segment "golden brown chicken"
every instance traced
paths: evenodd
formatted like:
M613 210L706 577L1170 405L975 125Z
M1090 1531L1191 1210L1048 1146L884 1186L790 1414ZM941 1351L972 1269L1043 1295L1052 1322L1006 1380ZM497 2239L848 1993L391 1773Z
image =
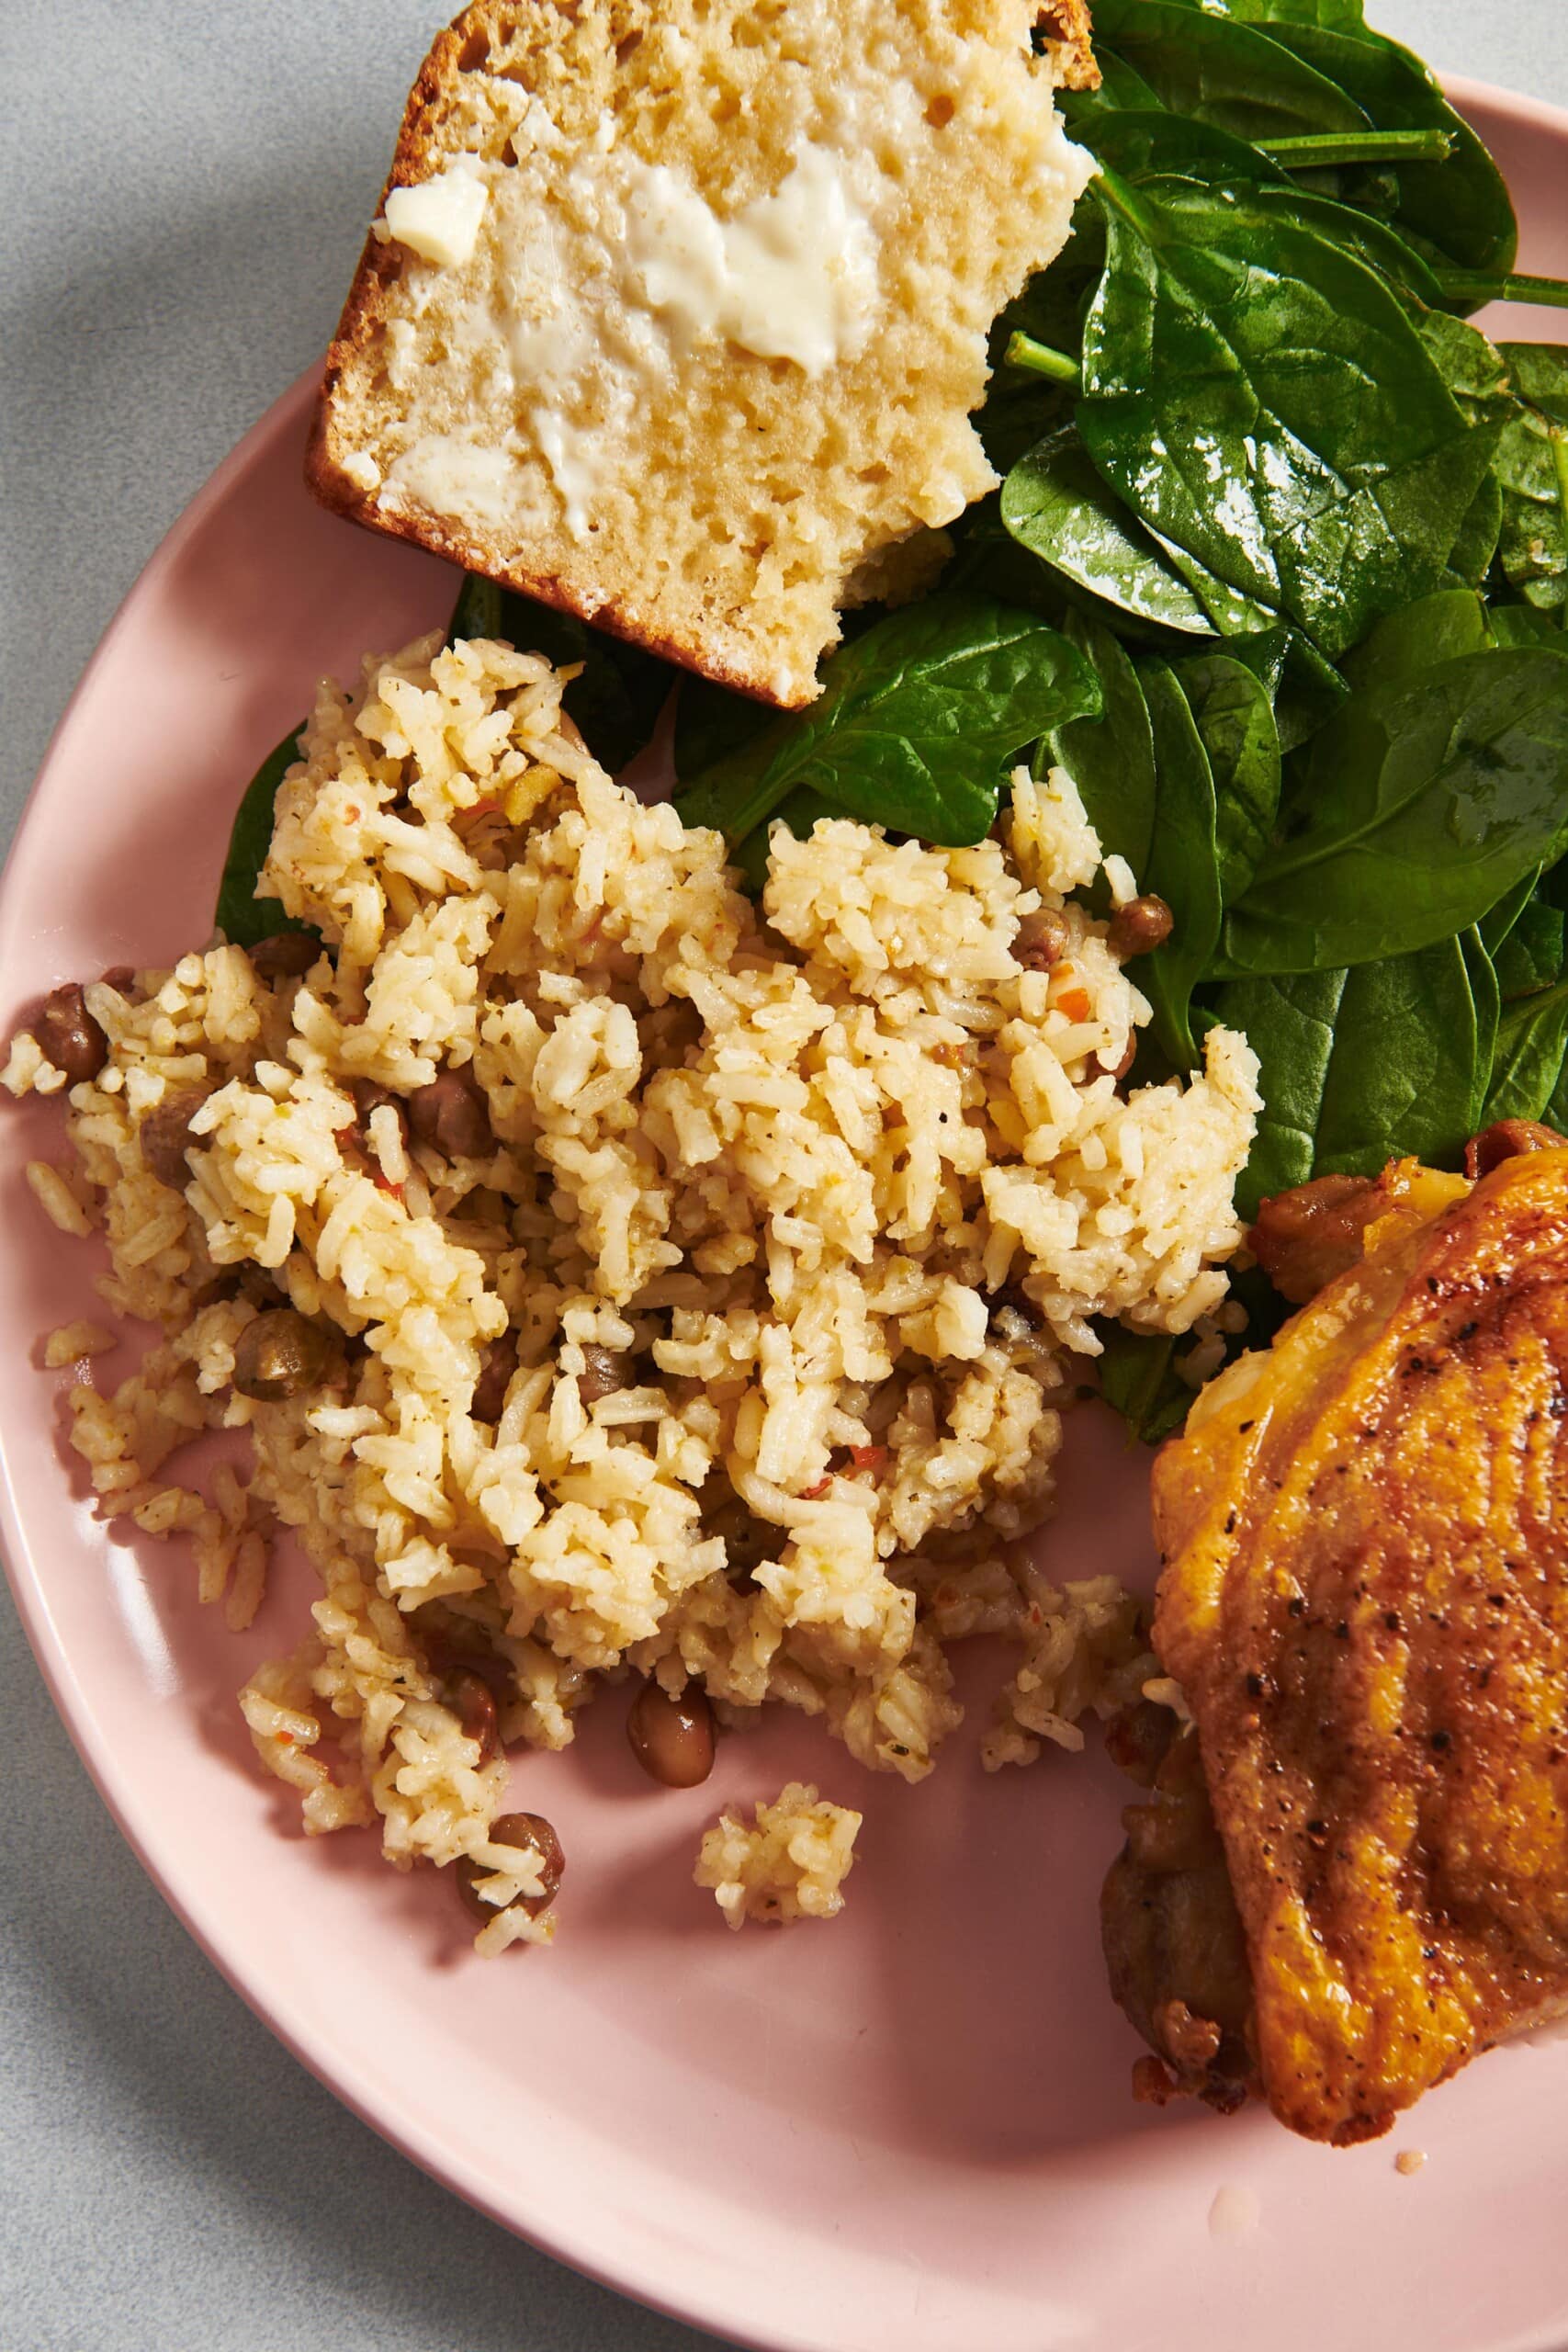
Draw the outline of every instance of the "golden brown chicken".
M1384 1174L1373 1216L1350 1216L1360 1255L1282 1329L1270 1351L1241 1359L1212 1385L1155 1464L1153 1511L1163 1559L1155 1641L1197 1724L1157 1762L1150 1803L1129 1810L1129 1844L1108 1882L1102 1915L1113 1989L1164 2062L1145 2061L1145 2093L1192 2088L1225 2106L1256 2083L1283 2122L1311 2137L1346 2145L1383 2132L1400 2109L1497 2040L1568 2006L1568 1148L1508 1157L1473 1185L1404 1163Z

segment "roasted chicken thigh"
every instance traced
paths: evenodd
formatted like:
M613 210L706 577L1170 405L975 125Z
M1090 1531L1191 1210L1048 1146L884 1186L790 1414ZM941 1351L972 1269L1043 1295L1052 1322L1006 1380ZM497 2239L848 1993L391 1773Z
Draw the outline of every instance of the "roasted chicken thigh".
M1509 1157L1474 1184L1402 1163L1342 1226L1352 1235L1336 1272L1264 1351L1241 1359L1210 1386L1155 1464L1153 1513L1163 1560L1155 1642L1194 1720L1161 1759L1107 1888L1103 1917L1113 1988L1159 2054L1159 2081L1230 2104L1255 2083L1284 2122L1310 2137L1346 2145L1384 2132L1399 2111L1490 2044L1568 2006L1568 1148Z

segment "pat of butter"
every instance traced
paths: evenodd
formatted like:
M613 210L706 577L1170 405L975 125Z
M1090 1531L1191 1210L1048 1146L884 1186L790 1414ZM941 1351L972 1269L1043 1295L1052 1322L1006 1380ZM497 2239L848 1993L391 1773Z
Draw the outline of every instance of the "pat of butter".
M391 189L386 200L384 220L376 227L425 259L442 266L460 266L472 255L489 197L488 185L474 173L458 164L415 186Z
M813 376L860 352L868 337L877 298L876 240L869 219L850 198L839 159L820 147L806 144L776 190L755 199L729 220L716 217L696 188L667 168L626 159L626 254L633 290L651 311L671 317L689 335L721 334L759 356L788 360Z

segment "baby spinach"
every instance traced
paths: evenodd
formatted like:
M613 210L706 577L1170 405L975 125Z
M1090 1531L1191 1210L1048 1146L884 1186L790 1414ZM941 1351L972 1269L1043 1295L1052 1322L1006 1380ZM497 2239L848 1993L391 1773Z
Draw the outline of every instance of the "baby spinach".
M1512 649L1529 647L1568 654L1568 639L1564 621L1552 610L1529 604L1494 605L1489 610L1489 625L1497 645Z
M1281 45L1275 28L1217 16L1183 5L1183 0L1096 0L1096 43L1108 45L1165 107L1187 119L1206 122L1251 142L1266 143L1271 137L1326 130L1359 131L1371 128L1371 119L1345 91Z
M1415 315L1417 332L1459 407L1472 424L1507 424L1516 406L1507 364L1488 337L1470 322L1440 309L1424 308Z
M1212 187L1263 186L1275 187L1288 203L1297 192L1288 174L1254 145L1208 122L1157 107L1142 110L1090 108L1075 133L1100 163L1134 187L1155 178L1183 178ZM1047 284L1053 272L1043 274Z
M1498 441L1517 412L1505 363L1487 337L1467 322L1441 310L1422 309L1416 311L1416 330L1461 411L1473 426L1489 427ZM1465 515L1450 557L1450 574L1467 584L1477 585L1484 579L1497 548L1503 522L1504 499L1495 463L1483 480Z
M1180 662L1176 672L1209 760L1216 798L1215 841L1220 897L1226 905L1240 898L1270 842L1279 806L1281 777L1280 741L1269 693L1258 676L1228 650L1197 656Z
M1153 1445L1172 1432L1184 1419L1196 1393L1191 1384L1182 1379L1175 1359L1176 1341L1170 1334L1133 1331L1108 1320L1094 1325L1103 1350L1094 1364L1101 1396L1122 1419L1134 1439Z
M1382 614L1442 583L1461 524L1490 467L1495 432L1468 425L1395 297L1372 272L1312 232L1254 209L1240 190L1217 204L1200 187L1162 181L1158 198L1104 172L1095 185L1110 213L1107 267L1086 324L1078 426L1094 464L1143 522L1246 596L1298 624L1330 657L1349 648Z
M1398 198L1394 217L1406 232L1462 269L1503 273L1511 270L1517 243L1517 221L1503 177L1483 144L1447 100L1433 76L1410 51L1383 37L1314 26L1276 24L1270 33L1276 43L1345 94L1369 121L1381 130L1437 130L1450 141L1447 161L1399 164L1396 173Z
M1521 899L1518 893L1492 911L1483 927L1502 999L1497 1040L1483 1124L1509 1117L1541 1118L1561 1078L1568 1038L1568 939L1563 910L1546 897L1539 885Z
M1262 860L1248 891L1226 919L1223 957L1230 972L1264 974L1312 971L1418 950L1473 923L1527 873L1560 854L1568 827L1568 699L1559 657L1538 650L1498 651L1461 655L1413 678L1356 693L1314 741L1293 793L1285 834Z
M1495 467L1504 503L1498 556L1507 579L1534 607L1562 613L1568 603L1568 346L1513 344L1501 345L1499 356L1508 371L1517 398L1515 412L1503 434Z
M1568 979L1547 989L1517 999L1503 1007L1491 1080L1480 1123L1483 1125L1503 1119L1541 1120L1562 1075L1568 1041Z
M1479 594L1471 588L1437 591L1382 620L1344 662L1344 675L1354 689L1393 688L1408 683L1444 661L1488 650L1492 642L1485 609Z
M1103 705L1099 716L1074 718L1053 730L1043 748L1049 763L1060 764L1075 782L1107 855L1121 854L1139 877L1148 869L1155 823L1157 786L1154 736L1147 703L1134 663L1111 630L1092 616L1072 613L1065 618L1062 630L1100 678Z
M1048 435L1011 469L1002 488L1000 514L1009 533L1063 578L1134 618L1187 634L1213 635L1207 610L1152 537L1095 469L1074 426L1067 424Z
M694 777L676 799L685 823L717 827L735 844L769 819L791 793L808 786L842 813L950 846L981 840L996 818L1002 764L1043 733L1101 707L1099 684L1084 658L1058 631L1026 613L977 598L942 593L891 614L836 652L825 666L823 695L806 710L783 716Z
M1261 1113L1258 1134L1236 1194L1239 1212L1252 1217L1269 1194L1327 1173L1373 1173L1390 1158L1411 1154L1438 1164L1454 1162L1482 1119L1496 1015L1483 962L1471 962L1461 940L1451 936L1416 953L1345 968L1234 982L1221 991L1215 1008L1224 1023L1244 1029L1260 1061Z
M1539 870L1525 876L1484 915L1476 929L1494 964L1503 1000L1551 985L1562 965L1562 912L1540 894L1542 875Z
M282 931L314 931L287 915L275 899L256 899L254 889L270 846L276 793L287 770L302 757L302 728L288 732L261 763L241 799L234 820L220 878L214 921L231 944L248 947Z
M1266 628L1229 639L1225 650L1230 657L1245 664L1258 677L1271 701L1281 757L1288 755L1312 738L1345 699L1349 690L1341 673L1300 632L1280 622Z
M1296 186L1285 188L1267 183L1254 182L1250 199L1256 208L1298 221L1375 271L1395 293L1434 309L1440 309L1445 300L1444 282L1428 260L1388 222L1334 198Z
M1274 625L1271 609L1217 575L1182 546L1156 530L1149 533L1158 549L1197 597L1207 615L1213 630L1227 637L1246 635Z
M1165 899L1175 920L1170 938L1138 966L1138 983L1153 1007L1155 1037L1175 1069L1193 1069L1200 1059L1191 1025L1191 996L1215 952L1223 915L1214 775L1190 705L1174 671L1157 656L1141 663L1139 673L1152 729L1157 782L1152 830L1140 885Z
M1319 25L1335 30L1356 31L1365 28L1361 0L1179 0L1179 5L1203 8L1208 14L1251 24L1269 26L1298 24Z
M1059 101L1069 125L1076 128L1082 116L1107 108L1141 109L1159 104L1155 92L1130 65L1102 43L1097 47L1097 59L1101 74L1100 86L1092 100L1081 100L1070 93L1062 93Z

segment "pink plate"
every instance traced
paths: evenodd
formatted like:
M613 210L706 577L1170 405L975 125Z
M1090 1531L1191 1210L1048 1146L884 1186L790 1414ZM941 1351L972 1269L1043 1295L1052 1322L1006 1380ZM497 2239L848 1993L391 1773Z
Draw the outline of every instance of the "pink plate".
M1149 2113L1128 2098L1134 2040L1106 1995L1095 1899L1125 1792L1096 1756L987 1779L976 1761L987 1677L976 1666L971 1722L919 1791L867 1777L808 1724L786 1720L726 1746L708 1788L664 1794L642 1779L626 1749L616 1693L591 1712L575 1751L520 1766L526 1801L557 1822L570 1860L557 1952L476 1962L446 1886L385 1871L363 1835L307 1844L282 1793L254 1771L232 1696L253 1664L299 1638L310 1580L287 1565L253 1634L236 1642L198 1605L182 1548L106 1536L60 1443L65 1376L38 1372L40 1333L94 1307L96 1250L54 1238L22 1186L23 1156L63 1154L55 1114L37 1102L7 1113L6 1220L24 1244L0 1261L0 1395L6 1548L23 1617L61 1711L118 1822L173 1905L243 1996L312 2070L404 2151L475 2204L572 2264L682 2317L775 2352L1196 2352L1221 2344L1299 2352L1545 2352L1568 2339L1568 2044L1505 2049L1427 2101L1389 2142L1344 2154L1300 2144L1262 2114ZM167 960L205 933L238 784L307 704L314 681L443 620L455 585L446 567L327 517L299 484L308 386L300 385L247 438L164 543L111 629L57 735L11 857L0 902L0 1003L9 1026L47 985L124 960ZM847 1913L833 1928L730 1936L689 1876L698 1831L723 1800L770 1792L799 1772L867 1814ZM1046 1544L1056 1573L1150 1573L1143 1467L1107 1424L1072 1430L1066 1504ZM1460 94L1508 169L1524 220L1527 266L1568 271L1568 116L1472 86ZM1512 313L1515 336L1561 334L1562 313ZM1427 2152L1418 2177L1395 2173L1398 2147ZM124 1343L101 1374L123 1377L133 1351Z

